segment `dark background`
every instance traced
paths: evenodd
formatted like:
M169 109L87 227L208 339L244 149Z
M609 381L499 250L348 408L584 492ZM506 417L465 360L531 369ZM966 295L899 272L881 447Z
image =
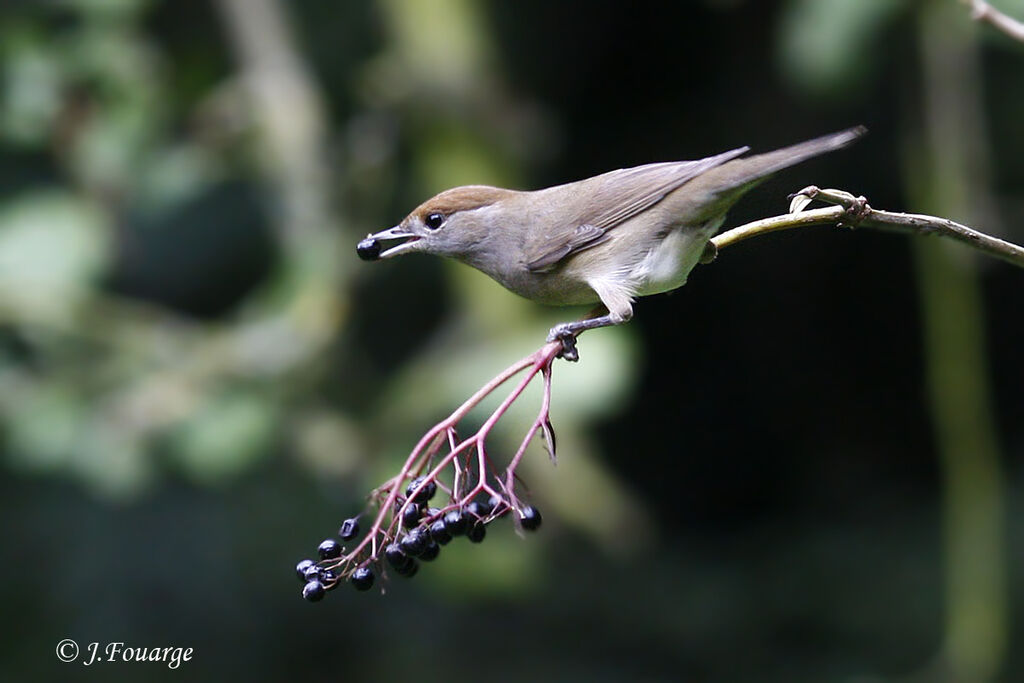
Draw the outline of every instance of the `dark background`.
M745 144L761 151L860 123L871 133L853 147L782 173L748 195L730 214L729 226L786 211L786 195L810 183L865 195L874 207L946 216L1024 242L1023 46L971 22L967 10L952 1L458 2L139 2L110 2L6 3L0 17L0 405L2 529L0 675L4 680L164 680L269 680L1014 681L1024 677L1020 630L1024 434L1022 272L936 240L822 227L769 236L725 250L678 291L640 301L629 327L585 334L578 367L556 364L553 417L563 443L557 469L536 445L524 474L546 526L526 539L496 527L482 546L453 548L411 582L389 582L385 595L340 589L315 606L303 602L291 568L393 472L421 433L496 372L540 343L549 324L569 315L524 302L459 266L423 256L366 266L352 250L360 236L393 224L427 196L454 184L491 183L533 189L639 163L703 156ZM53 653L60 639L195 648L195 658L174 672L157 663L61 664Z

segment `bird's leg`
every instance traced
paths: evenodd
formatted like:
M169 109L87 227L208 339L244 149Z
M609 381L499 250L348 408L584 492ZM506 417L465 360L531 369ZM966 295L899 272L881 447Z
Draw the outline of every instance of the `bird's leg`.
M552 327L546 341L561 341L563 349L558 356L568 361L576 362L579 358L576 342L576 337L584 331L601 327L616 325L628 321L631 317L631 310L629 315L608 312L604 306L598 306L582 319L572 322L561 323Z

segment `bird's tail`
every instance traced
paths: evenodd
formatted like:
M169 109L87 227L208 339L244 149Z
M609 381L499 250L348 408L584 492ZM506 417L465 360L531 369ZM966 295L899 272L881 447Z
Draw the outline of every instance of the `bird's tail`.
M737 160L738 171L736 181L740 185L759 180L783 169L819 155L844 148L866 134L867 130L864 126L857 126L852 128L820 137L767 153L752 156ZM745 178L742 169L748 169Z
M702 183L707 183L707 188L711 193L720 195L727 205L759 182L778 171L819 155L843 148L855 141L866 133L867 129L861 125L766 153L734 159L699 176L697 180Z

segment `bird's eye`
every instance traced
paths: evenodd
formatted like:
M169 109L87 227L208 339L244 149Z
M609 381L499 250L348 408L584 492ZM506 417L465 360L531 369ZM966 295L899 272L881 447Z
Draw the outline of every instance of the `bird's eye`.
M432 213L427 215L424 221L426 227L431 230L437 230L445 223L445 216L440 213Z

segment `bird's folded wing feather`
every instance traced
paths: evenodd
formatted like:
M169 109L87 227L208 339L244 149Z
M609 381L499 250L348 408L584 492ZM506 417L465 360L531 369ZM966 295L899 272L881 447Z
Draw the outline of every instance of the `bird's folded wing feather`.
M586 205L572 221L540 234L525 245L527 268L532 271L541 271L550 268L571 255L599 244L609 238L608 231L652 206L686 182L706 171L746 152L747 148L743 147L711 157L694 161L658 163L613 171L583 182L595 184L586 189L592 195Z

